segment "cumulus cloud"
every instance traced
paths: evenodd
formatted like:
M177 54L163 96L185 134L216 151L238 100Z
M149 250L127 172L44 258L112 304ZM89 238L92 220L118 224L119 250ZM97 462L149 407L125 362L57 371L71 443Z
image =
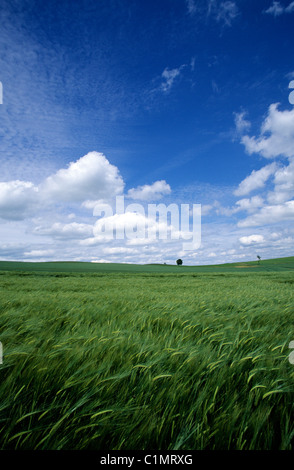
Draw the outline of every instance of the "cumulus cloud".
M239 239L240 243L243 245L250 245L259 244L264 242L264 236L262 235L256 235L255 234L248 236L244 236Z
M55 223L50 227L42 227L38 226L34 229L34 233L40 235L50 236L57 239L77 239L89 237L93 234L93 226L89 224L85 224L73 222L74 223L65 224L59 223Z
M171 189L169 184L167 184L165 180L160 180L162 181L157 181L150 185L138 186L140 187L130 189L127 194L131 198L135 200L157 200L162 198L163 196L171 193Z
M270 14L276 17L281 15L285 13L290 13L294 12L294 1L293 1L286 7L279 2L280 1L273 1L272 5L266 10L264 12L268 14Z
M250 137L247 135L242 137L242 142L244 145L246 150L249 154L258 153L267 158L274 158L280 156L288 157L289 158L294 157L294 109L291 110L279 111L277 102L269 107L268 115L262 125L261 132L259 137Z
M274 158L285 157L289 159L289 165L284 165L281 161L269 164L258 170L254 171L242 181L234 192L235 196L244 196L256 190L263 190L263 197L257 196L250 199L243 198L236 203L238 210L245 210L250 213L246 218L238 223L239 227L259 226L273 224L293 219L294 215L293 209L294 185L294 109L290 110L280 111L277 103L270 106L266 117L261 127L260 135L251 137L244 135L241 140L249 154L256 153L266 158ZM237 127L239 122L241 129L243 116L238 116ZM273 189L269 190L268 180L273 185Z
M269 192L267 198L268 202L272 204L277 204L282 203L291 199L294 197L294 161L291 161L288 166L284 166L280 168L275 172L274 181L275 186L273 191Z
M36 211L44 208L53 202L62 203L74 203L79 202L92 207L98 199L108 199L122 193L124 188L124 182L117 167L111 164L102 153L96 152L91 152L76 161L69 164L68 168L59 170L37 186L31 182L18 180L5 182L0 182L0 218L11 220L20 220L33 215Z
M67 169L61 169L51 176L49 176L41 186L42 192L49 197L60 202L82 202L86 200L94 200L112 197L122 192L124 187L124 183L122 178L119 173L118 168L110 163L102 153L92 151L75 162L71 162Z
M264 187L265 183L272 174L274 189L265 193L265 199L258 195L248 198L244 198L236 202L237 209L232 212L238 212L238 210L245 210L250 214L246 219L239 222L238 227L259 226L271 224L293 219L294 217L294 160L287 166L278 166L274 164L268 165L260 170L254 172L241 182L238 189L234 194L246 194L255 189L259 189Z
M293 220L294 216L294 200L285 202L284 204L268 205L261 208L261 210L243 220L238 222L238 227L247 227L268 225L277 223L288 220Z
M252 173L248 176L240 183L238 187L233 193L237 196L241 196L246 195L255 190L260 189L264 187L266 182L270 176L274 174L277 167L276 163L272 163L267 165L259 170L253 170Z
M251 198L245 198L240 200L236 202L236 204L240 210L244 210L248 212L255 212L257 208L263 207L264 203L263 199L259 196L255 196Z
M107 215L99 218L96 222L93 228L93 236L80 241L82 245L90 246L116 239L120 239L140 237L144 238L146 229L148 222L148 218L143 214L136 212L125 211L127 212L120 214Z
M16 180L14 181L4 182L0 182L0 217L4 219L13 220L20 220L32 214L38 203L39 199L38 188L33 184L34 183Z
M139 204L130 204L123 213L110 213L113 211L108 211L101 217L97 220L93 228L93 237L81 241L81 244L91 246L105 241L125 239L127 244L147 244L151 241L155 243L157 239L168 241L175 240L188 240L195 237L195 230L192 232L186 222L180 219L178 209L176 204L171 204L167 209L163 204L153 208L146 214L144 208ZM133 243L127 243L131 240L136 240ZM101 212L99 207L99 213Z
M152 218L147 216L144 212L130 211L126 210L123 214L116 214L99 218L96 222L93 230L94 234L94 238L84 242L91 244L96 242L112 239L115 237L113 236L119 237L118 233L122 233L121 238L134 239L145 239L149 233L149 237L155 239L157 231L161 233L167 233L173 228L160 221L158 222Z

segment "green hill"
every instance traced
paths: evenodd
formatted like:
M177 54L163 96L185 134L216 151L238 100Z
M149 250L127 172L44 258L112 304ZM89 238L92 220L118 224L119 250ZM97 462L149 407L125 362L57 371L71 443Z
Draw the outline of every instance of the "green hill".
M215 265L191 266L185 266L154 264L147 264L143 265L137 264L111 263L70 262L69 261L61 262L29 262L7 261L0 261L0 271L40 272L77 273L92 273L113 272L134 273L139 272L144 273L189 273L193 272L197 273L214 272L268 272L285 271L294 270L294 257L279 258L257 261L238 262Z

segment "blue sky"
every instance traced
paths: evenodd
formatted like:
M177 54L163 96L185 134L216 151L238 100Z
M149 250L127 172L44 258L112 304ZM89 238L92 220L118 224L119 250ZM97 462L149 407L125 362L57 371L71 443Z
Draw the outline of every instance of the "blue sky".
M180 255L186 264L205 264L237 261L293 255L294 227L294 109L289 100L290 84L294 77L294 2L265 0L95 0L64 0L44 2L37 0L2 0L0 8L1 21L0 44L0 80L3 86L3 102L0 106L0 259L33 261L68 260L148 263L153 262L173 263ZM194 250L182 252L182 241L100 240L93 231L97 218L92 214L96 202L114 205L116 195L124 195L127 201L146 205L150 203L202 204L201 246Z

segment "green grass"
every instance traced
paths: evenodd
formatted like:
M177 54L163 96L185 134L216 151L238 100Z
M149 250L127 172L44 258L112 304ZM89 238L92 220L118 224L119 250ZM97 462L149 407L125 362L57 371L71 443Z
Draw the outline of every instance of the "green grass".
M290 340L294 340L294 270L281 268L283 261L271 260L271 266L276 265L276 271L258 268L244 269L230 267L206 268L202 271L186 267L155 266L151 272L123 266L124 272L107 272L107 265L94 265L95 270L88 272L84 263L52 263L43 270L36 263L26 271L19 263L10 271L2 264L0 275L0 340L3 345L3 362L0 366L0 449L75 449L120 450L265 449L294 449L294 366L288 361ZM53 272L53 264L59 268Z

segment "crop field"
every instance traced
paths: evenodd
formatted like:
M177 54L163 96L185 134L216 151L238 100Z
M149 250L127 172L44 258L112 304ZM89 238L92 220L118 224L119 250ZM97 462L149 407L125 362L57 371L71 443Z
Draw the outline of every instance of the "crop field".
M101 265L86 263L0 263L0 340L4 351L0 366L0 448L30 450L137 450L294 450L294 366L289 359L289 343L294 340L294 258L211 267Z

